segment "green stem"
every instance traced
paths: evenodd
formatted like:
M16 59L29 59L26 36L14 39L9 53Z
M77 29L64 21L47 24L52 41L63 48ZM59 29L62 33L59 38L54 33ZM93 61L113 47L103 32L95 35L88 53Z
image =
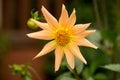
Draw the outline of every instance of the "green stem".
M93 0L93 2L95 13L96 18L98 27L98 29L101 29L102 26L99 14L99 8L98 10L97 0Z
M75 80L81 80L79 76L76 71L76 69L73 69L69 67L67 68L73 73L75 78L77 79Z
M76 79L79 80L80 80L79 76L76 71L76 69L72 69L73 71L73 73Z
M115 62L115 57L116 47L116 43L114 43L114 45L112 49L111 62L113 65ZM116 80L116 76L117 78L116 74L117 76L116 72L113 72L112 79L112 80Z

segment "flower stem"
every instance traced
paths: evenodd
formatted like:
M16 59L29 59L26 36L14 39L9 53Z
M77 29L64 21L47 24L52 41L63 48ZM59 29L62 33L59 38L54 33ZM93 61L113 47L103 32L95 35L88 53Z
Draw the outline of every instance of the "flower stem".
M115 55L116 45L114 44L112 52L112 58L111 63L114 64L115 62ZM117 76L116 72L114 72L113 71L112 80L116 80L116 74Z
M79 80L80 80L80 78L76 71L76 69L72 69L73 71L73 73L76 79Z
M75 78L77 79L75 80L81 80L79 76L76 71L76 69L73 69L69 67L67 68L73 73Z

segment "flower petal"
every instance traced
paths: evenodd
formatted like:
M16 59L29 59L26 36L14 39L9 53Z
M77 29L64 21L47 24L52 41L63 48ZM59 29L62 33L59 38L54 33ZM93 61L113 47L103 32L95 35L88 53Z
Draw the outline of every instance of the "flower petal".
M80 34L81 37L85 37L89 35L90 34L94 33L96 30L87 30Z
M71 15L70 16L70 17L67 24L70 28L71 27L75 24L76 20L76 13L75 9L74 9Z
M71 68L74 69L75 64L74 63L74 55L69 51L71 50L66 49L64 50L67 61Z
M47 10L48 9L45 9L42 5L42 9L41 10L43 14L49 25L52 29L54 29L58 26L58 22L57 22L56 18L53 17Z
M90 34L94 33L96 30L86 30L84 31L79 34L78 33L75 35L74 36L75 39L80 39L84 38Z
M55 45L54 41L50 41L52 42L47 43L43 48L33 59L37 58L46 54L50 52L55 49L56 46Z
M63 3L62 8L62 10L61 15L59 19L59 24L63 26L66 26L68 19L68 13Z
M88 41L88 40L84 38L79 40L77 41L79 42L77 42L79 46L85 46L97 49L97 47Z
M87 64L86 60L85 60L80 51L78 46L75 44L71 44L73 45L69 47L70 51L79 59L84 63Z
M85 30L89 27L91 23L86 23L88 24L78 24L76 25L72 28L75 34L79 34Z
M33 19L31 19L37 26L43 29L48 29L49 27L47 23L43 23Z
M42 31L35 32L27 34L28 37L38 39L49 40L53 39L52 33L51 32L46 30L42 30Z
M55 54L55 71L58 71L60 66L60 64L64 55L63 50L58 47L57 49L56 47Z

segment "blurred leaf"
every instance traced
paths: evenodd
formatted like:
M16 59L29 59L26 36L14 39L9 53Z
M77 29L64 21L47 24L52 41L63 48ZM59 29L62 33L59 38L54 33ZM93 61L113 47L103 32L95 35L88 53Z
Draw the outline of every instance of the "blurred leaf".
M106 65L101 68L104 68L112 71L119 72L120 72L120 64L108 64L110 65Z
M87 67L88 66L89 66L89 70L88 70L90 75L93 75L95 72L98 67L99 69L99 66L106 65L104 64L109 63L110 59L108 55L103 53L103 51L99 49L95 50L96 49L89 48L81 47L81 52L83 53L87 53L85 55L83 54L86 58L88 63Z
M32 80L31 77L26 76L26 80Z
M76 68L77 73L80 74L82 71L84 66L82 62L77 58L75 58Z
M88 80L95 80L91 77L90 77L88 78L86 79Z
M89 68L86 67L83 71L82 76L83 74L83 78L84 76L87 80L90 76Z
M20 70L20 75L23 79L27 74L27 71L22 70L21 72Z
M12 67L14 73L16 74L21 72L22 71L22 67L19 65L13 64L15 65L9 67Z
M76 80L76 79L69 77L63 77L60 79L57 80Z
M26 78L26 80L32 80L32 76L30 72L29 73L29 68L27 67L31 66L27 63L23 64L20 65L14 64L13 65L9 67L13 69L11 70L16 74L20 75L21 78Z
M117 33L116 32L112 30L111 32L111 30L107 30L103 29L102 31L101 29L101 33L103 38L108 40L113 43L114 43L117 37Z
M102 73L99 73L95 75L94 78L96 80L107 80L107 76L106 75Z
M29 71L28 73L27 71L26 80L32 80L32 76Z
M73 78L72 77L70 72L65 72L67 73L64 73L55 79L58 80L77 80Z

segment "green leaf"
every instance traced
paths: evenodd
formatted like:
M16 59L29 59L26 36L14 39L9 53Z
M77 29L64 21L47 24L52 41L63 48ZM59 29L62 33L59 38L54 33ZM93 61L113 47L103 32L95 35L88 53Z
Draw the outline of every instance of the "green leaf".
M55 79L56 80L77 80L72 77L70 72L65 72L67 73L64 73Z
M91 76L90 73L89 68L86 67L83 71L83 74L82 72L83 77L87 79Z
M22 69L21 65L16 65L15 63L12 67L14 73L16 73L16 74L21 72L22 70Z
M105 74L101 73L97 73L94 77L95 80L107 80L107 76Z
M88 78L86 79L88 80L95 80L91 77L90 77Z
M26 80L32 80L32 76L29 71L28 73L27 71Z
M26 80L32 80L32 78L28 76L26 76Z
M75 66L76 64L76 70L79 75L82 71L84 66L82 62L77 58L75 58L75 64L76 62Z
M108 64L110 65L106 65L101 68L104 68L112 71L119 72L120 72L120 64Z

